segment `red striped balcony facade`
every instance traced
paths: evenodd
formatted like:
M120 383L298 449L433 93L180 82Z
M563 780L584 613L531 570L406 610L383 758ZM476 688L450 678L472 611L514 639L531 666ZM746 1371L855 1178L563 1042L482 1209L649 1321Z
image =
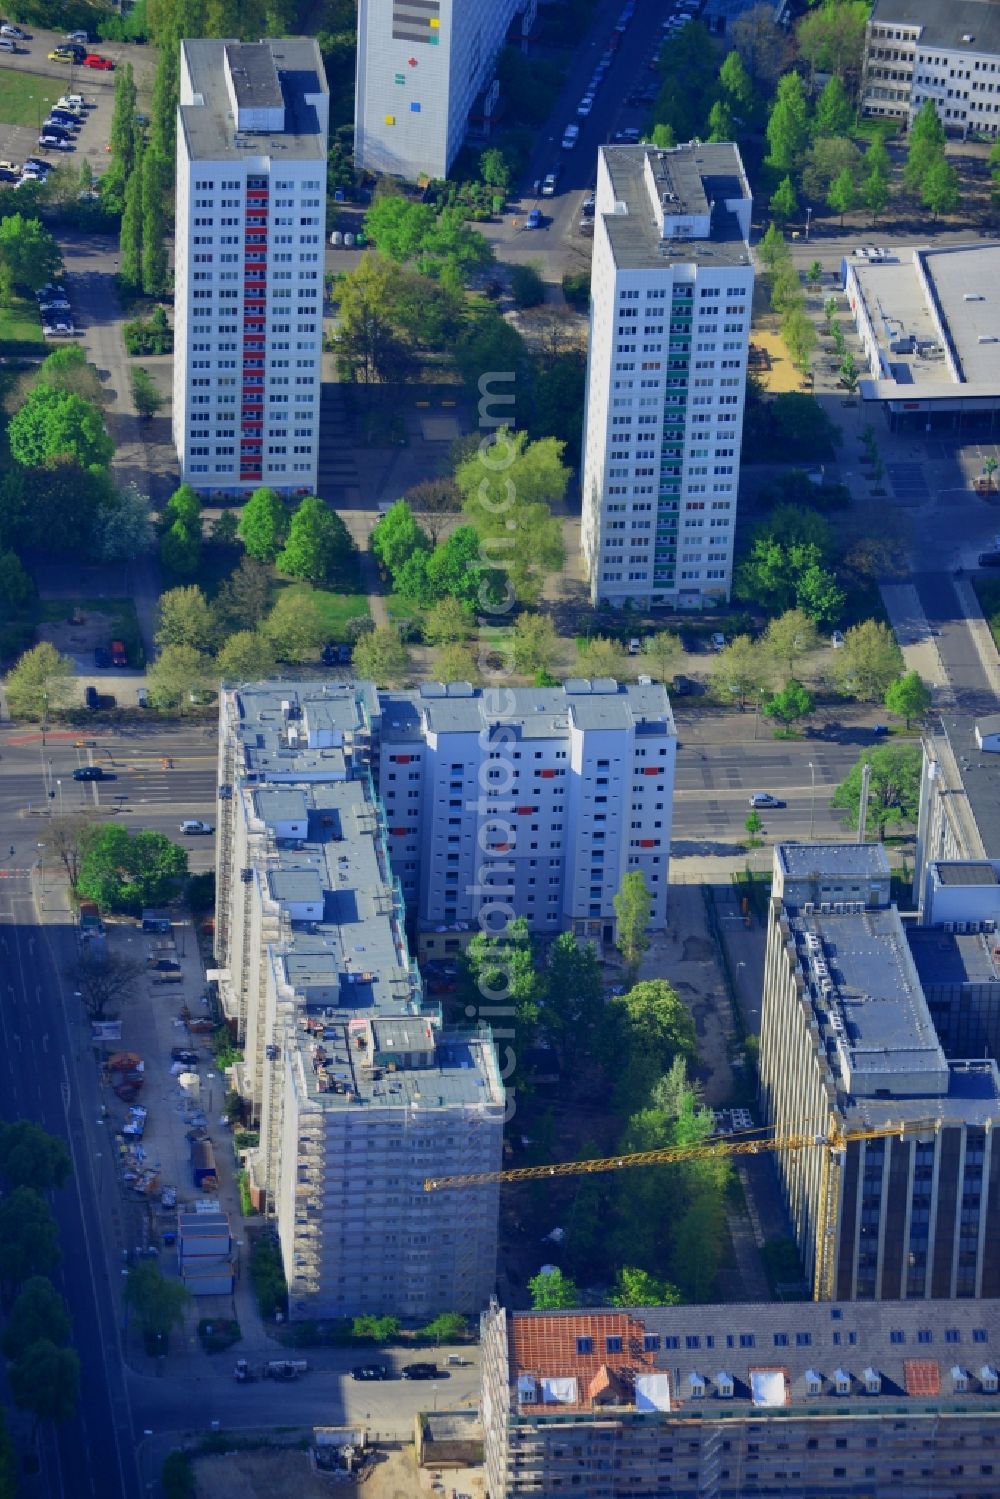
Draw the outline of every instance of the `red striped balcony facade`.
M247 179L244 230L243 344L242 373L240 463L240 480L247 482L261 482L263 469L263 440L266 345L266 311L269 191L267 178L254 176Z

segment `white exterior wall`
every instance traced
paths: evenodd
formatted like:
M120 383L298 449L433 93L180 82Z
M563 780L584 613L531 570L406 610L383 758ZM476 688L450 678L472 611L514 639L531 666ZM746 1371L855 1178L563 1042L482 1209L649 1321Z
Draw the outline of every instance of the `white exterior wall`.
M491 82L496 58L514 16L524 0L359 0L355 131L355 161L359 168L412 179L423 176L444 178L466 135L469 112L478 94ZM395 14L397 30L409 30L413 35L393 38Z
M903 119L909 126L925 101L932 100L948 133L980 132L995 135L1000 127L1000 56L968 45L949 47L932 47L921 41L922 25L892 20L890 6L878 7L867 31L862 106L865 113Z
M302 158L247 154L235 160L191 159L185 130L177 131L173 428L181 480L204 492L245 493L265 484L288 493L314 493L317 485L325 216L325 152L328 122L328 97L325 92L310 99L317 106L324 154ZM264 309L257 318L245 276L250 265L262 267ZM182 43L180 65L180 106L198 105ZM265 183L264 192L248 189L248 181ZM257 206L262 223L249 216ZM224 44L219 42L221 72Z
M751 265L723 267L679 259L651 268L633 269L616 266L603 215L615 212L614 191L603 152L599 156L583 462L582 545L594 601L694 607L730 596L746 373L754 273ZM680 440L669 441L678 428L667 426L671 414L679 418ZM668 364L684 360L687 369L669 369Z

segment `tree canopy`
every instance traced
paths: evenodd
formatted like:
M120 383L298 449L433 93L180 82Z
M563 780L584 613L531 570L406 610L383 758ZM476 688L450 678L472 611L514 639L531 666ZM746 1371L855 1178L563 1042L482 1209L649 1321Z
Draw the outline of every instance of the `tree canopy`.
M846 812L845 820L851 828L856 826L859 818L863 766L867 763L871 767L865 833L882 841L889 826L902 823L915 824L919 807L922 752L918 744L888 744L865 752L837 788L832 799L832 806Z
M95 829L87 839L80 862L77 889L82 898L94 900L104 910L140 911L142 907L163 904L170 899L188 872L187 852L160 832L146 829L131 832L119 824L109 823Z
M114 450L112 439L106 431L100 411L80 396L42 382L35 386L8 424L8 437L11 454L17 462L27 467L48 467L63 463L75 463L84 468L104 469L109 464Z
M59 1136L51 1134L35 1123L25 1118L0 1124L0 1179L8 1190L20 1186L30 1186L42 1191L63 1187L69 1178L72 1170L70 1155L64 1140Z
M285 545L276 557L276 566L281 573L314 584L328 583L350 554L352 543L344 522L326 503L315 497L306 497L300 503L292 516Z
M9 711L13 716L40 719L53 709L67 704L71 698L76 669L75 664L71 657L61 654L50 642L44 641L25 652L12 667L5 680L5 687Z
M249 557L264 562L273 562L284 544L288 533L289 519L287 507L282 497L272 488L264 486L253 491L243 508L240 518L238 533Z
M519 602L533 604L540 594L547 575L562 568L565 556L561 521L551 508L562 501L569 479L569 470L562 462L563 444L551 438L530 443L526 433L500 428L490 443L460 463L454 477L463 495L463 507L480 540L485 566L506 578L507 585Z

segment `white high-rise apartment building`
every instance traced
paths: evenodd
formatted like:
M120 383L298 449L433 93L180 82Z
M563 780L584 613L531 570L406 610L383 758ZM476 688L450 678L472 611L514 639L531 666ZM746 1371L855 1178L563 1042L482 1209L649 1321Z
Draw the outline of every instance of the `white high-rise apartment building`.
M552 934L571 929L582 941L611 942L615 934L614 898L626 873L641 870L651 897L651 928L660 930L665 923L677 737L666 689L646 678L635 684L572 678L559 687L482 690L465 683L425 683L414 692L378 692L379 716L373 719L373 767L386 816L389 849L416 929L420 959L445 959L500 908L525 919L533 932Z
M358 168L412 179L422 176L444 178L466 135L476 101L486 123L500 96L493 69L514 17L521 12L521 33L530 34L538 0L359 0L355 126L355 163Z
M648 146L603 146L599 152L583 463L582 545L594 601L689 608L728 598L730 591L745 387L754 274L749 245L752 198L736 145L691 143L667 151Z
M182 480L201 490L243 493L265 483L281 491L315 492L317 476L327 151L329 98L324 69L315 40L258 41L186 40L181 43L177 151L173 429Z

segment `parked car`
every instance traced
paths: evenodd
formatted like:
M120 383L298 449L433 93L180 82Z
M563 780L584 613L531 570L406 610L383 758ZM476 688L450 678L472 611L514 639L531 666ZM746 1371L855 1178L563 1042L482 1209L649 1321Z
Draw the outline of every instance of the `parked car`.
M105 669L109 667L111 663L110 655L107 649L103 647L96 647L94 651L94 664L97 669Z
M785 807L786 802L766 792L755 792L750 795L749 804L751 808L764 808L781 809Z
M543 178L541 188L541 196L550 197L555 195L557 189L558 175L556 172L550 172Z
M87 100L85 96L77 93L73 93L62 97L58 102L59 105L81 110L88 110L95 107L93 101Z
M564 132L561 143L564 150L568 150L573 149L576 145L579 137L580 127L575 123L567 126Z
M715 632L711 635L710 644L713 651L722 651L725 647L726 642L724 634L720 632Z
M89 44L89 36L87 32L82 30L77 30L67 34L65 40L69 43L85 46Z
M10 38L0 35L0 51L2 51L13 54L17 53L18 49L16 41Z
M980 553L978 557L978 566L988 568L1000 567L1000 550Z
M525 223L525 228L529 230L537 229L541 228L543 223L541 211L537 208L529 211Z
M99 781L105 779L105 773L102 767L93 765L89 765L76 768L72 773L72 779L76 781Z
M440 1372L436 1364L428 1362L416 1362L402 1367L400 1372L403 1379L412 1380L428 1380L440 1377Z
M582 218L591 218L595 216L596 210L596 198L594 194L590 194L582 201L580 210Z
M51 132L47 132L39 137L38 144L41 149L50 150L61 150L65 151L72 150L72 143L61 135L57 135Z
M68 65L73 65L77 60L72 52L65 50L56 50L48 53L47 56L48 60L61 63Z
M62 320L51 322L43 325L43 336L50 337L73 336L75 332L75 324Z
M18 25L8 22L4 22L0 27L0 37L16 40L25 40L30 39L27 35Z
M840 649L844 647L845 639L843 632L839 630L833 630L831 634L831 644L834 649Z
M113 60L99 54L87 54L83 60L83 65L93 69L108 71L114 70L115 65Z
M352 1379L356 1381L382 1381L387 1379L391 1376L388 1367L382 1364L371 1364L373 1365L358 1366L352 1369Z
M100 702L100 698L96 687L90 685L85 688L85 700L86 706L90 709L98 709Z
M588 92L581 100L577 107L577 114L581 117L587 117L591 112L594 102L594 95Z
M691 695L697 691L698 684L691 678L682 674L678 674L674 676L672 684L672 691L675 696Z
M110 648L111 664L115 667L127 667L128 663L128 657L125 645L121 640L112 640Z
M201 834L210 835L213 831L213 827L206 822L198 819L185 819L180 825L179 831L183 834L188 835L197 835Z

